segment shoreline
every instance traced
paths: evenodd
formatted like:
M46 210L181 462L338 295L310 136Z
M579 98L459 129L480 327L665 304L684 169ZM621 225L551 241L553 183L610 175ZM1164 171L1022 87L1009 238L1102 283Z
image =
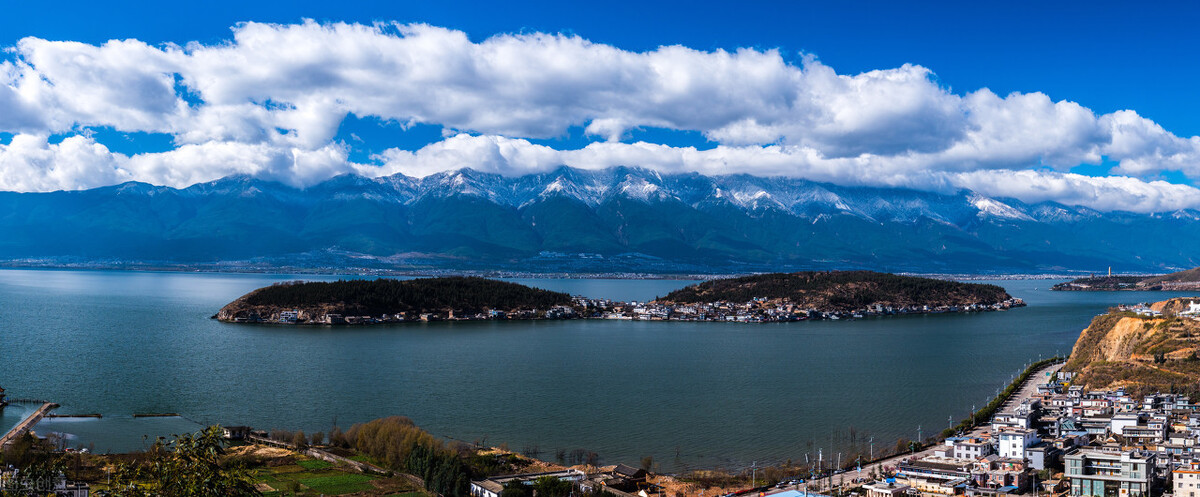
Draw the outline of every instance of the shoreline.
M974 309L917 311L884 313L857 313L840 311L824 312L825 317L809 317L793 319L720 319L716 318L694 319L660 318L643 318L635 316L619 317L596 316L567 318L541 317L517 318L469 318L414 320L382 320L332 323L318 322L299 322L268 320L257 321L220 319L214 315L211 319L230 324L253 325L271 325L322 328L340 328L370 326L387 326L438 323L505 322L552 321L624 321L729 323L748 324L791 323L810 321L853 321L862 319L930 315L983 313L1005 311L1026 306L1023 304L1000 308L983 307Z
M928 305L896 307L875 304L853 310L835 309L794 309L789 300L767 301L769 305L759 301L737 304L723 301L694 304L621 302L573 296L573 306L558 306L547 309L528 309L501 311L493 309L472 313L457 310L390 312L378 315L346 315L338 313L322 313L313 309L276 306L230 312L224 308L209 318L225 323L236 324L273 324L289 326L320 326L324 327L369 326L438 322L593 320L606 321L721 322L748 323L768 323L864 319L870 317L886 317L910 315L953 314L1004 311L1027 306L1023 299L1012 297L1006 300L987 304L946 304L932 307Z
M772 271L720 272L707 273L685 272L599 272L577 271L545 272L510 270L497 271L442 269L407 269L357 268L351 267L335 268L284 266L269 266L259 267L247 266L211 267L207 265L169 264L134 264L48 263L42 264L0 260L0 270L93 271L108 271L162 273L277 275L406 277L471 276L502 279L576 279L619 280L697 280L720 279L767 273ZM887 271L898 275L922 277L938 279L971 281L1046 280L1073 279L1088 273L1084 271L1044 273L942 273L895 271ZM821 271L850 270L842 268L822 268L804 269Z

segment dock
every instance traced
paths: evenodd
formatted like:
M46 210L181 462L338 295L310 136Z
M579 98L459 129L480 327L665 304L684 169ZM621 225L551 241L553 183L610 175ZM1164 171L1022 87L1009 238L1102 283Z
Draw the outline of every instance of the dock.
M28 416L7 433L0 437L0 449L5 448L14 441L29 431L51 411L59 407L59 405L54 403L46 402L41 405L36 411Z

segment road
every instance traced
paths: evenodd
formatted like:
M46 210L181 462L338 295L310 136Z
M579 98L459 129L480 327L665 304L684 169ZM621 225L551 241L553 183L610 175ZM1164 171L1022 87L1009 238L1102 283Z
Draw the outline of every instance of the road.
M1038 385L1044 383L1047 374L1057 372L1065 363L1057 363L1040 368L1028 377L1015 394L1010 397L996 412L1006 412L1022 402L1036 395ZM937 445L913 454L902 454L871 464L875 466L882 465L883 467L896 466L902 461L909 458L921 458L933 455L933 452ZM975 428L965 435L969 437L981 436L990 431L990 424L985 424Z

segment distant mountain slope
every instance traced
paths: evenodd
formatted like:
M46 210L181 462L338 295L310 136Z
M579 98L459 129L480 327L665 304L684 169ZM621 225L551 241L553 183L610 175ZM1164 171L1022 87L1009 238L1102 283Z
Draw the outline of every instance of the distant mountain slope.
M1147 278L1139 282L1140 286L1150 287L1154 286L1161 287L1176 287L1189 284L1193 286L1200 286L1200 267L1163 275Z
M381 267L490 268L557 271L749 271L854 268L926 272L1015 272L1093 270L1114 266L1125 271L1157 272L1200 265L1195 249L1200 241L1200 211L1146 214L1103 212L1051 203L1027 204L1012 199L989 198L970 191L942 194L902 189L839 186L792 178L766 178L742 175L663 174L643 169L621 167L595 171L565 168L512 178L465 169L419 178L341 176L302 190L240 175L178 189L131 183L83 191L40 193L0 192L0 261L29 258L68 261L155 261L185 263L232 261L278 265Z
M866 271L834 271L824 272L773 273L707 281L671 292L658 301L676 303L747 302L755 298L786 299L802 308L825 309L848 311L875 305L894 307L923 307L989 305L1006 301L1012 298L1004 289L996 285L966 283Z

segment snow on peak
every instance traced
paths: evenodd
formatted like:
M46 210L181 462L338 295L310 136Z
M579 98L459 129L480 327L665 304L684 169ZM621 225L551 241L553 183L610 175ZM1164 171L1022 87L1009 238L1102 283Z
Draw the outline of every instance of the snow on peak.
M670 195L661 190L660 186L650 182L643 178L628 175L625 179L618 187L619 193L629 198L645 201L649 201L653 198L659 198Z
M564 184L564 179L561 177L559 177L545 187L542 193L543 195L559 192L563 192L566 188Z
M977 194L973 194L969 199L970 204L980 211L979 217L990 216L1027 221L1035 221L1032 217L1004 203Z

